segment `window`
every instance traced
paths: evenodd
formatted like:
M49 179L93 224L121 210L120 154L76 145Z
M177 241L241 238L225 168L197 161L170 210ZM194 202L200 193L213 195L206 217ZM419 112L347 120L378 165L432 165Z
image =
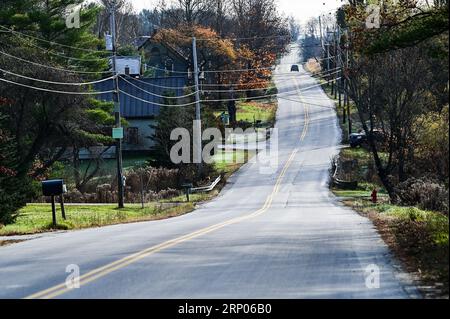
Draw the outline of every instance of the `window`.
M137 127L128 127L126 130L126 134L125 138L126 143L132 145L139 145L139 131Z

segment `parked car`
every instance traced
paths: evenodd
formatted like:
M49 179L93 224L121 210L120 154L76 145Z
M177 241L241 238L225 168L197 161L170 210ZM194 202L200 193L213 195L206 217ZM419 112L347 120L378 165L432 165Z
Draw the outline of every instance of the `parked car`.
M291 68L291 72L299 72L299 66L297 65L292 65Z
M350 146L353 148L360 146L367 141L367 138L365 133L354 133L349 136L349 138Z

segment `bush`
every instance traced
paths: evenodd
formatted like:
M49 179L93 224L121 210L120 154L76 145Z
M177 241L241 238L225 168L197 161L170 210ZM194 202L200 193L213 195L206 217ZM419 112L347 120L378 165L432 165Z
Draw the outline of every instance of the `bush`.
M449 198L448 200L449 193L445 186L434 181L425 179L418 179L412 178L398 185L397 188L397 193L403 205L413 206L417 206L422 209L442 212L448 215L449 205Z
M130 171L126 176L126 183L132 193L140 193L143 186L145 192L146 191L159 192L168 189L176 189L180 187L179 176L179 170L177 169L156 168L152 167L147 167Z

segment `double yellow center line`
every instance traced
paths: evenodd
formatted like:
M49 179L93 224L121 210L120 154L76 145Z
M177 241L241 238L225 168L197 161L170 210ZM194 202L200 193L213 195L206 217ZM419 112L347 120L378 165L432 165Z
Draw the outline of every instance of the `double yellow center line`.
M297 147L293 151L278 177L274 188L267 198L262 208L251 214L233 219L207 227L189 234L173 239L133 254L111 263L99 268L93 270L79 277L80 287L87 284L138 261L163 250L218 230L230 225L236 224L259 216L265 213L271 206L275 197L279 192L283 179L299 150ZM47 289L36 293L25 298L28 299L50 299L61 295L74 289L67 288L65 282ZM309 111L307 105L304 103L304 112L305 114L304 125L300 140L303 141L307 134L309 126ZM298 88L297 80L296 83Z

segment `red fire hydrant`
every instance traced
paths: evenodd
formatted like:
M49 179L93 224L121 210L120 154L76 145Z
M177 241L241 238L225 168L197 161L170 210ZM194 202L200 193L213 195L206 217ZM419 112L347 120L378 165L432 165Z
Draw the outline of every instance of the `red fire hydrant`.
M372 201L375 205L377 202L377 193L378 195L377 189L374 189L372 192L371 196L372 200Z

